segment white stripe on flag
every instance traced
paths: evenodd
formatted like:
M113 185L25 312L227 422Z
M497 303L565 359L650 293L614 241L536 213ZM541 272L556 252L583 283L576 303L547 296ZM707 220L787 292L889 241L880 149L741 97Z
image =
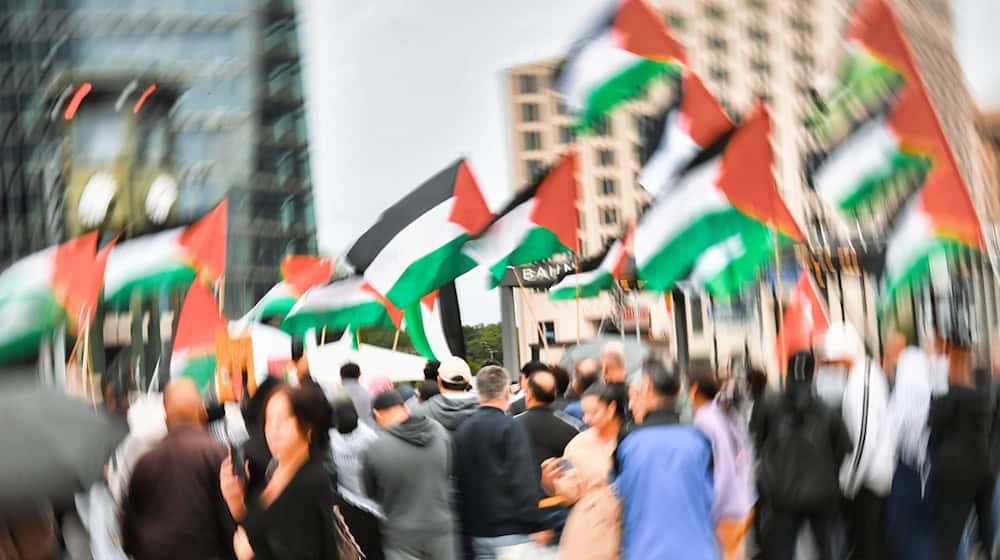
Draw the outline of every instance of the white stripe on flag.
M711 247L700 256L691 274L690 281L698 286L702 286L722 272L736 259L746 254L746 248L743 242L742 235L737 234Z
M668 116L663 136L655 152L641 169L638 181L643 187L655 197L667 192L673 187L677 179L677 175L701 148L680 126L680 109L674 109Z
M181 259L181 250L179 239L185 228L177 228L166 231L141 237L118 244L111 250L106 267L104 282L105 299L112 297L125 285L135 280L171 270L186 265Z
M817 171L814 178L817 192L828 202L837 205L851 196L861 185L864 179L888 165L894 152L898 147L898 142L885 120L880 118L867 122L833 151L825 162Z
M531 198L513 209L495 222L480 238L472 240L463 247L463 252L482 266L491 267L505 258L516 249L527 234L535 225L530 220L530 215L533 208L535 199Z
M568 107L575 112L580 112L587 106L591 92L631 66L641 61L641 57L619 48L609 30L596 37L579 51L575 57L567 62L567 66L557 87L564 96Z

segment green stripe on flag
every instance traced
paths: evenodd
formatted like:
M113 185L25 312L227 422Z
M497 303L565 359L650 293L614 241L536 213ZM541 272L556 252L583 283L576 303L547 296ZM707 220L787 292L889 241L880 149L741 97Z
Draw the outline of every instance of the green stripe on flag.
M911 186L921 184L931 168L931 160L924 156L903 151L895 151L886 167L871 175L867 176L851 195L840 202L839 206L847 215L855 216L864 210L876 207L889 195L896 190L891 188L897 181L904 182L909 190Z
M702 287L706 292L719 301L724 303L741 294L746 290L747 285L757 280L761 272L774 261L774 248L773 237L766 226L757 223L756 227L752 226L742 234L742 240L745 248L745 252L731 260L722 270L705 280ZM781 234L780 238L782 245L790 244L793 240Z
M522 238L515 249L499 262L492 265L489 270L491 275L490 288L494 288L499 285L508 267L526 264L546 259L557 253L570 252L571 249L562 244L557 235L546 228L535 226Z
M461 248L471 237L463 233L436 250L416 260L409 265L385 296L391 302L398 308L405 308L420 302L420 298L448 283L476 267L477 262L461 252Z
M963 251L975 250L962 243L949 239L938 237L928 243L921 255L911 263L899 277L895 278L886 277L885 291L879 306L883 309L895 299L900 290L907 287L918 288L927 281L930 274L930 266L931 258L938 255L952 256L959 255Z
M396 328L382 304L376 300L371 302L354 305L346 308L339 308L326 311L302 311L285 318L281 325L282 330L291 334L303 335L310 329L321 330L325 327L331 330L338 330L345 329L352 325L356 327L373 327Z
M582 133L591 132L601 120L617 106L624 102L641 96L651 83L662 77L680 78L683 69L679 64L659 62L647 59L641 59L590 92L584 110L578 117L577 130Z
M114 294L105 294L105 303L110 307L116 308L127 307L130 301L132 292L138 290L144 299L158 294L163 288L188 287L195 278L195 272L193 268L186 266L180 265L153 274L135 279L123 284Z
M581 281L578 292L576 285L570 285L560 289L549 291L549 299L556 300L562 300L575 299L578 293L581 298L590 298L599 296L600 293L609 289L616 283L615 279L612 274L606 271L596 270L591 277L586 273L579 274L578 279Z
M424 320L420 302L406 310L404 318L406 332L416 351L422 356L428 359L440 359L441 357L435 355L427 336L424 324Z
M216 363L216 357L211 354L187 358L187 363L185 363L180 371L181 376L192 379L198 387L199 391L202 392L209 388L215 377Z

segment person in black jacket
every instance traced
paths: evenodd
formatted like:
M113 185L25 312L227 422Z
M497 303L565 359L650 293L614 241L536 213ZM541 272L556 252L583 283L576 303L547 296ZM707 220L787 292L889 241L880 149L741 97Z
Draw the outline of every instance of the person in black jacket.
M838 476L841 463L853 447L841 417L816 397L812 385L816 361L811 352L798 352L790 358L787 370L786 393L769 404L758 403L754 411L751 430L760 459L757 476L759 501L758 514L762 520L762 549L767 560L790 560L794 557L797 534L807 521L811 526L821 560L830 560L835 557L831 537L832 528L837 512L836 505L841 498Z
M515 417L516 421L524 427L529 437L534 463L537 467L547 459L562 456L566 446L579 432L576 426L557 413L553 406L557 398L557 382L552 372L542 369L529 376L525 396L527 410Z
M939 337L938 347L943 349L948 358L948 392L932 401L930 413L930 455L932 467L930 481L931 512L937 543L937 559L944 560L956 558L963 532L970 513L975 510L978 520L979 536L987 550L991 550L994 538L991 505L994 486L993 472L990 462L989 435L989 405L987 396L974 388L971 372L971 351L968 337L951 335Z
M480 400L480 408L461 425L454 435L454 472L458 494L458 510L463 532L470 537L476 559L491 559L504 547L526 543L531 539L542 545L548 544L553 535L538 505L541 495L540 485L525 482L540 479L539 466L531 456L529 437L522 425L504 414L510 395L510 382L508 373L499 366L488 366L476 375L476 386Z
M323 464L328 455L322 449L329 449L329 422L324 405L330 406L317 392L308 387L290 388L284 384L273 392L265 405L264 422L266 441L276 463L259 494L248 494L228 457L224 460L219 474L222 492L233 518L240 524L233 538L233 547L239 560L254 559L258 560L337 559L338 553L333 512L334 488Z

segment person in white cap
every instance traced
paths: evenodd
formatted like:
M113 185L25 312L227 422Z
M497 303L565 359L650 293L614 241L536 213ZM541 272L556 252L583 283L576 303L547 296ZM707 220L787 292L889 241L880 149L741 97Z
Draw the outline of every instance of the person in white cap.
M885 537L885 499L890 491L896 464L896 442L894 425L889 416L889 386L885 375L878 363L866 354L863 342L854 327L845 323L831 325L825 336L819 352L823 375L828 381L836 376L843 379L843 396L841 400L843 420L855 449L845 459L840 472L841 488L848 501L846 512L849 540L854 550L854 558L874 559L887 557L887 545ZM822 392L821 380L817 378L817 390ZM836 387L840 383L829 383Z
M478 409L479 403L477 396L474 392L468 391L471 381L471 371L466 361L460 357L448 356L441 360L438 372L438 379L439 393L428 400L414 407L412 413L416 416L423 416L436 421L446 428L449 433L454 433L464 421Z

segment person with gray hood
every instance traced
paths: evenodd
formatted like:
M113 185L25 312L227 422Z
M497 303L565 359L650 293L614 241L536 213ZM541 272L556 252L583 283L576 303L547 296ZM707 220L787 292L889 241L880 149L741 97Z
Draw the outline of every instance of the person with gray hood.
M385 558L389 560L450 560L456 557L455 524L450 501L451 489L452 447L448 432L438 423L425 417L412 415L397 390L389 390L377 395L372 401L373 417L383 430L363 453L362 460L366 492L381 506L385 516L382 535Z
M422 416L436 421L452 434L457 430L464 420L473 414L479 407L478 398L476 394L467 390L471 380L471 371L465 360L459 357L449 356L440 361L437 381L440 392L414 408L411 413L416 416Z

